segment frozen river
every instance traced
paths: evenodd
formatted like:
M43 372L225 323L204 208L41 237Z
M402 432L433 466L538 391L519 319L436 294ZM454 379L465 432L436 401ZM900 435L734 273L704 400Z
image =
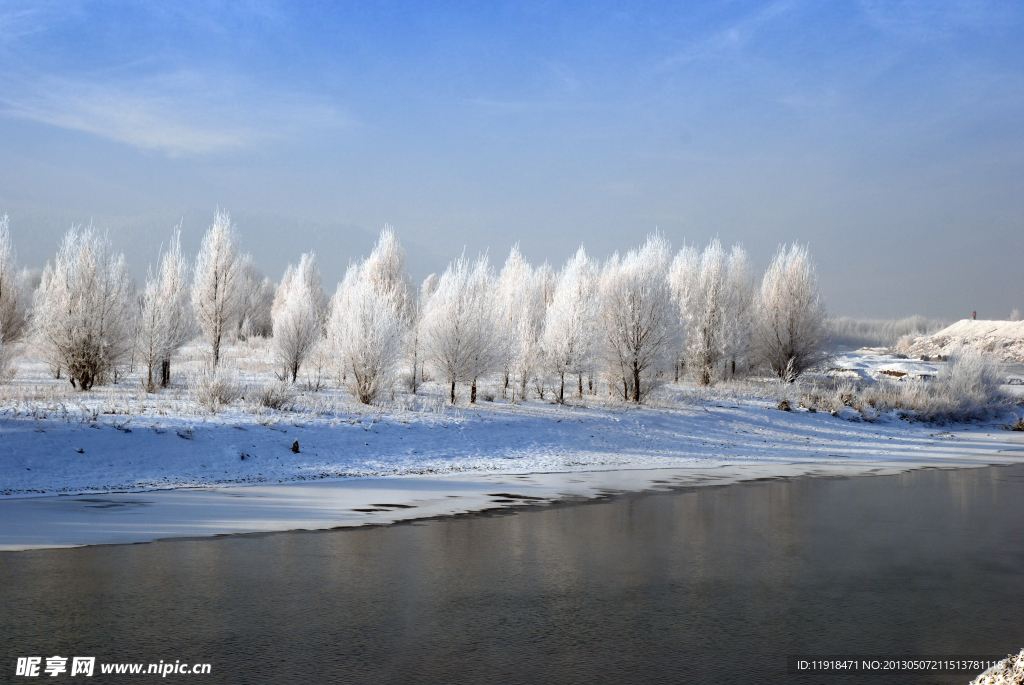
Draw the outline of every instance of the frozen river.
M500 683L823 682L822 677L787 673L787 657L795 655L1006 655L1024 644L1024 465L948 470L927 469L886 476L796 478L635 494L606 493L605 499L363 528L164 540L150 543L0 553L0 651L7 680L18 656L96 656L97 663L177 661L212 664L202 682ZM832 674L828 683L966 683L974 674Z

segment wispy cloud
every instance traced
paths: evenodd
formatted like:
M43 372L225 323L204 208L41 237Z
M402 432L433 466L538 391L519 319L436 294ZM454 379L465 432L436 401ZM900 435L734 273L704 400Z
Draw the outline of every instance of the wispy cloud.
M275 0L243 0L227 4L187 0L166 5L128 2L91 3L80 0L5 0L0 8L0 119L22 119L85 133L172 156L198 155L251 147L266 142L305 134L311 131L352 126L352 119L342 107L309 87L300 87L253 66L262 54L251 46L289 24Z
M0 99L0 115L38 122L91 134L144 149L161 151L171 156L196 155L249 147L264 142L319 129L352 126L352 120L333 105L299 94L261 92L254 85L217 83L195 74L179 72L130 82L72 79L49 76L40 77L30 82L5 83Z
M861 0L860 5L869 22L877 29L906 40L932 40L947 37L961 31L984 31L988 29L1005 27L1012 19L1011 3L994 2L990 0Z
M664 60L660 66L664 70L719 57L724 54L730 54L742 50L758 32L781 16L794 9L796 3L792 0L779 0L755 12L748 14L705 37L694 42L685 49L677 52Z
M45 32L49 25L52 17L60 12L67 14L73 14L77 12L77 6L70 0L61 3L51 2L26 2L18 0L7 0L0 8L0 49L9 44L29 36Z

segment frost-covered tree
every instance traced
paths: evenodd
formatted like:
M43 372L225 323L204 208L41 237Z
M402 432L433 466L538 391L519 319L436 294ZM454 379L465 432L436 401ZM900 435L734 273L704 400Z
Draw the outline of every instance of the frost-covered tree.
M746 361L750 354L753 321L755 308L756 285L754 274L750 266L746 251L739 245L735 245L729 255L727 279L728 303L725 314L725 357L730 366L729 371L730 375L735 376L738 361Z
M6 214L0 217L0 375L6 371L13 357L15 346L23 336L26 324L30 294L27 290L27 276L18 271L9 232L9 220Z
M734 374L736 361L746 357L750 343L750 329L755 287L745 251L737 244L727 256L718 240L714 238L700 255L693 246L685 246L674 259L670 271L669 279L674 299L679 309L685 343L683 359L696 380L704 386L712 383L723 361Z
M554 292L558 282L558 275L550 264L546 261L538 267L535 272L535 276L539 287L543 295L544 302L546 306L550 305L553 300Z
M419 384L427 380L425 374L424 323L424 314L427 304L437 288L439 280L436 274L430 274L422 283L414 302L414 307L407 331L407 356L411 362L412 372L410 387L412 393L416 394Z
M323 333L326 304L314 253L305 253L297 266L289 265L278 288L272 310L274 347L279 361L284 369L284 375L295 382L300 367Z
M451 403L455 402L456 382L471 382L471 402L475 402L477 379L497 368L499 361L497 333L493 315L493 282L487 258L483 256L473 263L462 257L451 263L439 280L437 289L424 309L424 336L429 359L435 375L449 383Z
M339 352L348 388L361 403L369 404L392 388L395 368L399 360L405 323L398 313L404 303L398 297L396 291L376 289L371 279L361 278L357 276L340 285L332 301L331 336Z
M350 391L362 402L368 404L392 388L396 371L403 349L403 343L410 345L414 385L419 345L415 331L407 336L413 318L418 312L405 269L405 253L390 226L385 226L369 257L349 267L332 300L328 336L342 364L342 375Z
M674 361L675 379L678 382L681 371L686 367L685 347L688 341L687 334L693 313L691 302L693 295L693 289L697 283L700 266L700 256L694 245L684 245L672 261L669 271L669 281L671 294L676 307L680 323L680 345Z
M419 383L419 367L421 363L422 354L420 338L420 328L419 324L422 316L422 300L421 291L411 288L407 310L407 321L404 329L402 347L409 367L410 373L408 380L408 388L413 395L417 394Z
M672 299L668 276L670 254L667 239L655 233L639 250L631 250L623 259L614 254L602 270L600 286L601 308L601 324L606 343L605 347L610 379L621 384L624 398L639 403L652 388L663 370L670 364L679 340L678 314Z
M496 297L495 318L498 329L498 352L504 377L503 396L512 387L514 401L517 383L522 395L540 356L539 339L542 328L546 305L541 284L535 272L518 251L518 246L514 246L497 280L495 293Z
M497 304L495 278L486 255L478 258L470 274L468 285L470 296L470 317L476 332L476 344L472 346L469 358L469 369L467 378L471 384L470 393L470 403L476 403L478 382L481 378L497 370L500 364L499 339L500 333L496 321Z
M690 275L693 280L687 301L688 314L686 318L686 357L688 365L701 385L709 385L712 381L715 367L725 354L726 340L726 310L728 306L727 259L719 241L714 238L702 254L697 270Z
M52 266L48 264L43 276L34 321L34 330L40 345L54 367L66 370L73 385L83 390L105 382L118 366L129 361L132 351L137 311L135 290L122 254L114 253L107 237L99 235L91 226L84 229L76 226L67 233Z
M213 224L204 237L196 261L192 294L192 303L196 321L202 334L211 347L214 367L219 363L222 340L236 330L239 313L239 302L242 285L242 275L238 253L238 242L237 231L231 223L228 212L218 211Z
M272 331L271 310L275 295L274 286L258 267L250 254L241 255L239 262L240 280L236 337L242 341L252 336L270 337Z
M412 299L412 287L405 271L405 251L390 225L385 225L372 251L360 268L360 278L370 283L375 290L391 292L398 308L397 313L405 319L408 315L407 311Z
M566 375L576 376L579 396L583 393L582 375L591 373L599 344L598 332L595 325L598 318L598 295L597 290L599 271L597 263L586 255L584 248L580 247L576 254L565 265L553 293L552 303L547 309L541 341L545 359L554 375L559 379L558 402L564 402Z
M791 383L804 371L824 363L831 358L831 345L825 306L819 294L816 274L807 246L795 243L787 250L785 246L780 248L764 275L757 301L757 316L753 331L753 343L760 358L776 376Z
M439 277L433 273L426 277L421 285L421 293L423 297L424 303L436 292L440 281Z
M189 267L180 250L180 229L174 229L167 250L163 255L156 275L150 273L143 293L136 349L147 369L147 388L151 391L155 388L154 372L159 365L160 385L166 387L170 380L170 365L172 357L194 334L194 321L191 309L189 279Z

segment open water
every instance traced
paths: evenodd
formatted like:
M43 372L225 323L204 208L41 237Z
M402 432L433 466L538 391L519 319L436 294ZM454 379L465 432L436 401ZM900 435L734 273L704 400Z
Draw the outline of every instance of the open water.
M0 681L22 682L427 683L967 683L976 673L867 673L791 674L788 656L939 656L1004 655L1024 647L1024 465L954 470L922 470L895 476L779 480L642 495L371 528L167 540L156 543L0 553ZM16 677L16 657L96 656L96 676ZM101 675L100 663L211 663L210 675Z

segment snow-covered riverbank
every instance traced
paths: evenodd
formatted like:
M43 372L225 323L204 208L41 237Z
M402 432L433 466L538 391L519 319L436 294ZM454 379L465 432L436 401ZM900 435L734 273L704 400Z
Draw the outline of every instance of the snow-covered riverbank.
M243 414L124 421L110 415L85 424L48 419L3 419L0 423L4 470L0 476L0 550L156 540L160 538L366 525L579 498L590 499L612 493L738 482L760 478L889 474L916 468L954 468L1024 461L1024 434L1004 430L1005 422L939 427L892 418L869 423L804 411L787 412L753 401L668 408L607 409L490 404L475 411L382 416L310 417L267 425Z
M855 410L821 388L850 380L869 385L897 369L906 376L934 374L944 362L914 362L876 354L852 353L839 358L829 376L790 386L752 378L703 389L684 383L667 385L643 407L590 393L565 406L535 398L511 404L484 387L479 403L448 406L443 389L432 385L377 406L359 405L334 388L303 392L278 411L242 399L214 414L200 407L178 386L152 395L127 382L82 394L51 378L36 360L21 363L32 384L5 384L0 410L0 548L141 541L167 537L360 525L605 495L609 493L780 477L893 473L909 469L959 467L1024 461L1024 434L1004 429L1016 419L1007 412L981 423L938 425L899 419L897 411ZM240 381L258 390L270 372L254 367ZM822 394L818 411L799 406L813 393Z
M5 497L303 481L360 476L400 476L481 473L500 474L735 465L764 462L829 464L850 460L941 464L944 459L1007 449L1014 433L1001 430L1006 421L944 428L894 419L865 423L807 411L784 412L751 400L744 404L708 404L672 409L640 408L621 409L494 405L446 414L364 415L341 418L289 416L288 420L265 425L257 417L240 413L193 417L137 417L129 422L115 415L84 423L47 419L7 418L0 420L0 445L4 467L0 478L0 492Z
M846 460L827 462L748 461L741 463L708 463L692 467L579 471L518 474L473 473L445 476L351 478L300 483L180 489L68 496L0 499L0 551L144 542L158 539L380 525L404 521L602 499L626 493L663 491L704 486L719 486L758 480L805 477L886 476L918 468L965 468L1024 460L1024 454L1006 451L910 461Z

